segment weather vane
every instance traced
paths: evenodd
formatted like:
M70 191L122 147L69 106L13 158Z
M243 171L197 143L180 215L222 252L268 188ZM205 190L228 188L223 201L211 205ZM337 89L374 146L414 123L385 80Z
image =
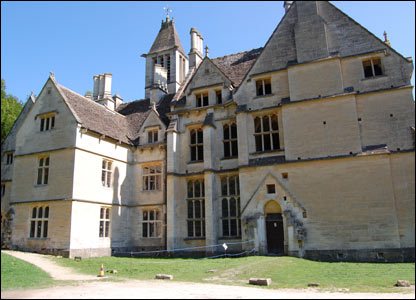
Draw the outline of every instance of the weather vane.
M167 16L167 19L169 19L169 15L172 11L168 6L167 4L163 9L164 9Z

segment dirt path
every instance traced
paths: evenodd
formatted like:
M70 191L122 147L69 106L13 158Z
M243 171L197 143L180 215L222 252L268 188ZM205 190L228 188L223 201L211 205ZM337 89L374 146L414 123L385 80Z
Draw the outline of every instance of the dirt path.
M415 293L414 286L405 289L411 293L361 293L321 292L312 288L300 290L296 289L283 289L275 290L252 287L232 286L155 280L128 280L124 282L105 282L97 281L98 277L76 273L70 269L58 266L43 255L11 251L3 251L6 253L34 264L49 273L56 280L78 280L80 284L69 286L58 286L44 289L16 290L1 292L1 299L87 299L164 299L190 299L194 298L203 299L223 299L227 298L246 299L328 299L415 299Z

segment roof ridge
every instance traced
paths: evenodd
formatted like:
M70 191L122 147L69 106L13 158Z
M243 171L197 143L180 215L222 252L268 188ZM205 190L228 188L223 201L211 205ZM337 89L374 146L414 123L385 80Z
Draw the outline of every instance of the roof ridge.
M226 57L228 56L232 56L234 55L246 53L251 51L256 50L263 48L264 47L260 47L256 48L253 48L253 49L240 52L235 53L222 56L216 57L217 58L212 58L212 60L213 60Z

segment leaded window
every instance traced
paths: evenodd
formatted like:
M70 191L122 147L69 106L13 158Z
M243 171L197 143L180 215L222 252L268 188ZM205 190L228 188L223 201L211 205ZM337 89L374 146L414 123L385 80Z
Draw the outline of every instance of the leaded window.
M99 237L109 237L110 233L110 216L111 208L107 207L101 207L100 210L99 232Z
M30 238L47 238L48 236L48 228L49 210L49 206L41 206L39 207L34 207L32 208L32 212L30 226Z
M232 125L227 124L223 126L223 135L224 139L223 143L224 149L224 157L237 157L238 155L237 131L237 127L235 123L230 124Z
M101 176L102 185L105 187L111 187L112 169L112 163L114 162L107 160L103 160L102 163L102 178Z
M279 128L278 123L278 118L276 114L271 114L273 115L268 115L255 117L254 122L254 128L255 133L254 133L256 148L256 152L259 152L273 150L280 150Z
M160 165L155 165L157 166L152 166L144 167L143 170L143 190L145 191L160 190L161 186L161 174L162 174Z
M239 179L238 175L233 175L231 176L225 176L221 178L221 193L222 197L221 201L222 223L222 233L224 237L241 237L241 228L240 205L240 196Z
M188 181L187 186L187 225L188 237L205 237L205 193L204 180L194 180Z
M143 210L142 231L142 237L145 238L156 238L161 236L161 218L159 210L155 209L150 209L152 210Z
M37 184L40 185L44 185L48 184L49 172L49 156L45 156L47 157L40 157L38 163L38 167Z
M202 129L192 129L190 132L190 145L191 157L191 161L202 161L203 159L203 133Z

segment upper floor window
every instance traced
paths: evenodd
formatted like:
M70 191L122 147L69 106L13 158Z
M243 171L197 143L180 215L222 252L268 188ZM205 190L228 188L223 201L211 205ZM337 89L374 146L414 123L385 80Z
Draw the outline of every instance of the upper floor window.
M49 170L49 156L47 156L39 158L38 164L38 168L37 183L39 185L46 184L44 185L48 184Z
M223 130L224 142L223 140L224 146L224 157L234 157L238 156L238 152L237 133L237 127L235 123L230 124L232 125L224 125Z
M237 174L232 176L226 176L221 178L221 192L222 198L221 202L222 220L222 232L224 237L234 237L241 236L241 230L240 207L240 199L239 178Z
M205 195L204 180L192 180L188 181L187 196L187 214L188 218L187 221L188 237L205 237Z
M365 78L372 77L376 76L383 75L381 63L381 59L379 58L374 58L367 60L363 61L364 74Z
M150 130L152 131L148 131L148 143L154 143L158 142L158 130Z
M269 115L256 117L254 120L255 133L254 133L256 148L256 152L259 152L271 150L279 150L280 148L279 131L277 114Z
M48 224L49 212L49 208L48 206L44 207L42 206L40 207L34 207L32 210L31 222L30 229L30 238L47 238L48 234Z
M145 238L153 238L160 237L161 235L161 229L162 227L160 214L159 210L155 209L151 209L153 210L143 210L142 231L142 237Z
M158 165L156 166L144 167L143 170L143 190L146 191L156 190L160 190L161 180L161 167L162 166Z
M100 210L99 232L99 237L109 237L110 229L110 213L111 209L108 207L101 207Z
M9 152L8 154L7 152L7 165L9 165L13 163L13 152Z
M50 116L52 117L40 117L40 131L47 131L53 129L55 124L55 116Z
M203 133L202 129L192 129L190 132L190 139L191 137L190 145L191 157L191 161L202 161L203 159Z
M272 93L271 84L271 80L269 77L268 79L264 79L256 80L256 92L257 96L259 96L268 95Z
M215 91L216 93L216 103L218 104L222 104L222 91L220 90Z
M102 185L105 187L111 187L112 169L112 164L113 162L109 160L103 160L102 163L102 175L101 179L102 181Z
M202 93L196 94L196 107L199 107L208 106L209 104L208 92L206 92Z

